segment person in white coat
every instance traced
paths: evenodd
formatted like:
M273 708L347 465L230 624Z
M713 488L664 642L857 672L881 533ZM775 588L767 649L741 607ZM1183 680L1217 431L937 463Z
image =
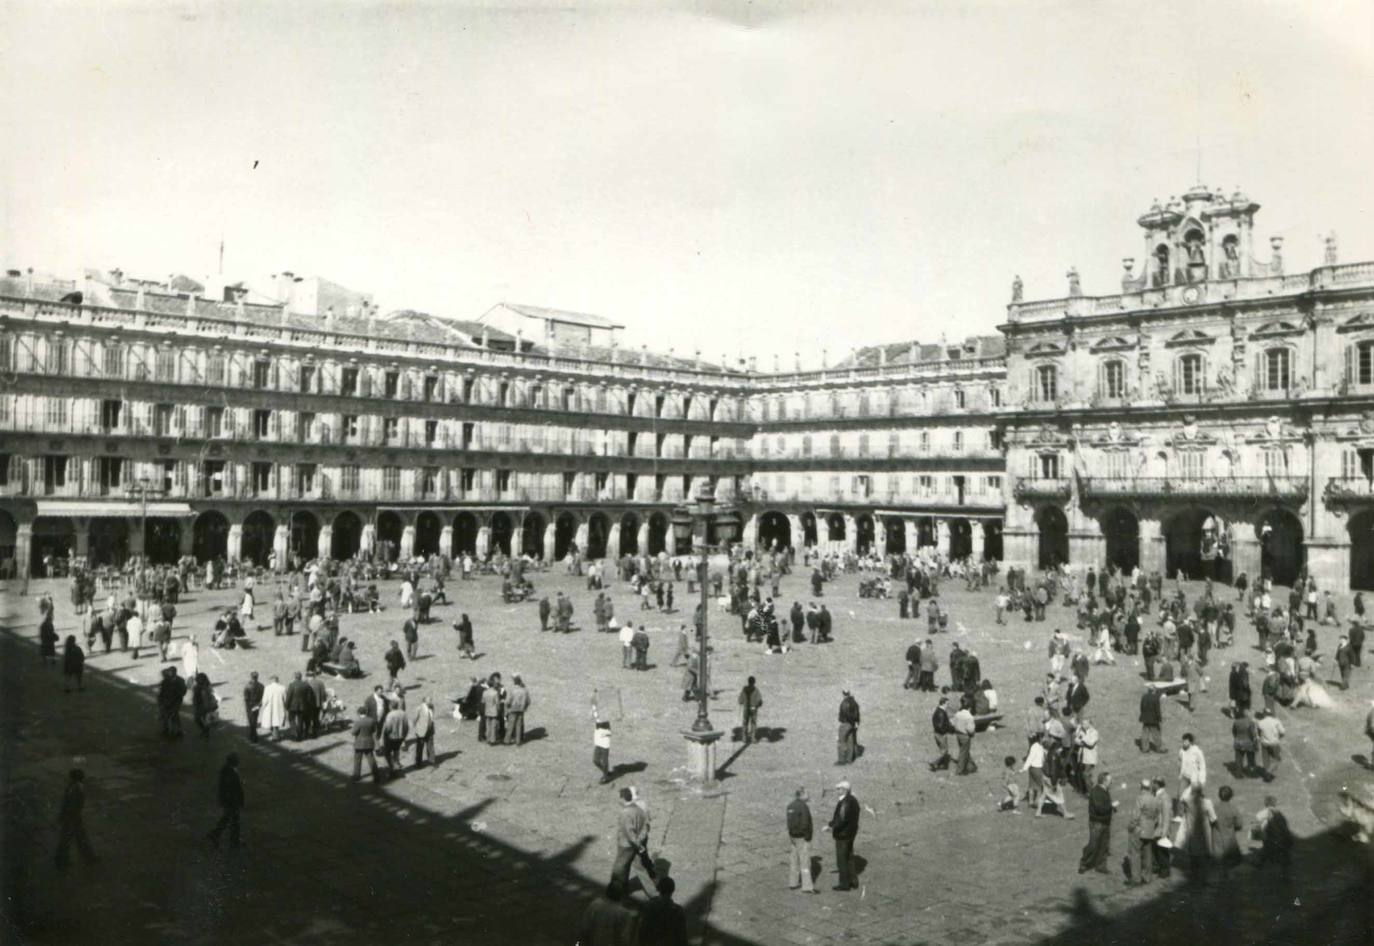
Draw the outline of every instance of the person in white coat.
M273 740L280 740L282 731L288 725L288 717L286 705L286 688L274 675L264 689L258 719L258 728L269 733Z
M199 658L198 645L193 634L183 643L181 652L183 669L183 678L194 682L199 671Z

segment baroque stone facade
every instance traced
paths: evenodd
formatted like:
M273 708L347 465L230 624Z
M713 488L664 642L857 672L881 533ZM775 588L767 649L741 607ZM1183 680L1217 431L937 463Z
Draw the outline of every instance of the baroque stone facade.
M312 304L291 274L278 298L257 298L241 284L145 283L102 272L68 284L11 271L0 283L0 557L33 567L50 554L107 563L144 550L155 561L187 554L284 563L290 555L346 557L384 544L393 554L507 551L559 558L574 544L594 556L674 549L668 515L704 481L744 514L744 542L890 552L932 546L954 556L992 557L1027 566L1116 564L1223 577L1267 569L1282 582L1307 562L1328 587L1374 583L1374 264L1339 265L1332 239L1324 267L1287 275L1276 239L1265 262L1253 257L1255 202L1198 188L1142 215L1146 265L1127 259L1120 294L1087 297L1072 269L1065 298L1026 302L1019 278L999 335L935 344L902 343L858 349L834 366L808 371L717 363L618 347L618 324L591 316L503 304L473 323L405 311L383 316L368 297L328 283L344 311Z

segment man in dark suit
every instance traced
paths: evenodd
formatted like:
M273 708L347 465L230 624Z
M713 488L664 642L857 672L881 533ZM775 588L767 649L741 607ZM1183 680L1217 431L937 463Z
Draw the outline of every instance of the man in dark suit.
M837 867L839 874L839 884L833 889L841 891L856 889L858 886L853 863L853 845L859 827L860 813L859 804L851 793L849 781L842 781L837 784L840 796L830 823L823 829L831 832L835 842Z
M230 752L220 772L218 783L218 795L223 814L207 838L214 846L218 847L220 838L227 826L229 830L229 841L231 849L237 849L240 844L240 832L241 828L240 815L245 803L244 791L238 772L238 754Z
M1070 712L1073 716L1078 717L1089 702L1090 695L1086 685L1081 678L1075 676L1070 684L1066 694L1066 702Z
M243 696L250 741L258 742L258 716L262 701L264 691L264 687L259 681L257 672L251 672L248 684L244 687Z
M375 755L376 723L368 714L365 706L360 706L352 730L354 757L352 779L355 783L361 779L361 765L364 758L368 760L374 784L380 777Z
M363 712L374 721L374 737L380 737L381 727L388 710L388 701L384 694L383 687L379 684L374 687L374 692L365 699L363 706Z
M309 689L303 681L301 672L295 672L292 682L287 685L286 698L286 708L291 722L294 740L299 741L304 738L306 730L306 722L303 715L304 701L301 691Z
M306 683L311 692L313 699L309 708L308 725L312 738L317 738L320 733L320 722L321 712L327 700L327 689L318 675L318 671L307 671Z
M1161 733L1162 719L1161 697L1159 691L1147 683L1140 702L1139 721L1143 727L1139 742L1141 752L1164 752Z
M935 762L931 764L931 770L948 770L951 760L949 749L949 736L953 730L948 711L948 698L941 695L937 706L932 715L932 725L934 738L940 755Z

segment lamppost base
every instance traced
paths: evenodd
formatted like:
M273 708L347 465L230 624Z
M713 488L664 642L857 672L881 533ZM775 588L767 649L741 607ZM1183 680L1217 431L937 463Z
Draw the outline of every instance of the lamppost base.
M685 730L681 733L687 741L688 757L688 771L690 780L703 786L712 786L716 784L716 745L725 733L721 731L701 731Z

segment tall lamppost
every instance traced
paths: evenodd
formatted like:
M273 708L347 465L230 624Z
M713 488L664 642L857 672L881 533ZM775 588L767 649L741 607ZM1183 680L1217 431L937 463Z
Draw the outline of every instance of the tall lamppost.
M678 550L691 546L696 535L700 535L700 560L696 565L701 594L700 599L701 622L698 629L697 716L690 729L682 733L688 742L689 767L694 778L704 784L715 782L715 745L723 733L714 729L709 718L710 691L708 658L709 584L710 537L713 530L719 549L727 552L739 528L740 518L729 506L718 506L712 484L703 481L698 490L693 503L679 507L673 513L671 521Z
M148 476L140 476L136 483L126 487L125 492L131 499L137 496L141 503L141 525L142 547L139 559L139 571L136 589L141 608L147 592L145 583L148 539L147 526L148 495L160 496L166 493L162 488L153 486Z

